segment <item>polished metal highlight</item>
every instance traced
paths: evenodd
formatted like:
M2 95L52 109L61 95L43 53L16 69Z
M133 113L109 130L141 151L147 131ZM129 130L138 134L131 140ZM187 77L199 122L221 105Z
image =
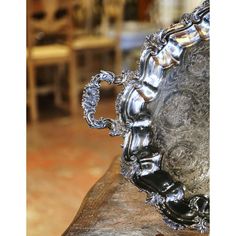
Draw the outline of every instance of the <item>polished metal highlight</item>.
M103 71L99 74L94 76L91 81L84 89L82 104L85 117L91 128L108 128L112 136L120 135L124 136L123 152L121 162L121 173L141 190L147 193L147 203L155 206L163 216L166 223L174 229L182 229L189 228L204 232L209 232L209 152L208 148L209 122L209 42L210 36L209 32L210 24L209 1L205 1L202 5L198 7L190 14L185 14L179 23L146 37L137 71L127 71L118 76L110 72ZM100 84L103 80L111 84L122 85L124 88L117 98L116 106L117 120L101 118L97 120L94 115L100 98L99 94Z

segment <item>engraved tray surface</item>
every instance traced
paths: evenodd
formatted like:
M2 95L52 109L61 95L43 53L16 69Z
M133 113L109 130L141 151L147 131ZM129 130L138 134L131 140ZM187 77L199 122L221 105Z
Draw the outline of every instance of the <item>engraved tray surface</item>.
M89 125L94 128L109 128L111 136L121 135L124 137L123 152L121 160L122 175L124 176L141 190L147 193L147 203L154 205L162 215L166 223L171 227L177 229L189 228L205 232L209 231L209 41L210 37L209 32L210 17L209 8L209 1L205 1L202 5L195 9L193 13L184 15L179 23L174 25L169 28L147 36L141 55L138 70L122 72L118 77L111 72L103 71L99 74L94 76L91 81L84 89L82 105L84 109L85 117ZM101 81L123 86L124 88L117 98L116 104L117 120L101 118L95 119L96 107L100 99L99 92Z

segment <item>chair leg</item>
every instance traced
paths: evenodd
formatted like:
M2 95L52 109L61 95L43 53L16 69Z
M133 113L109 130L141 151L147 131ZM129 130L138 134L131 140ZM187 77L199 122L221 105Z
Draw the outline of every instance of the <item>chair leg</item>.
M121 66L122 56L122 52L119 46L119 43L115 48L115 72L118 76L120 74L122 69Z
M61 88L60 84L61 78L62 75L65 70L65 64L59 64L56 69L56 71L54 81L54 101L55 105L59 107L62 106L63 102L62 99Z
M79 107L78 96L77 80L76 63L76 54L74 53L72 53L71 59L69 63L69 78L68 76L69 82L69 96L70 112L72 116L78 114Z
M30 61L28 64L29 73L29 77L28 81L29 85L29 95L30 113L30 117L32 122L37 122L38 120L38 113L36 91L36 76L35 69L32 63Z

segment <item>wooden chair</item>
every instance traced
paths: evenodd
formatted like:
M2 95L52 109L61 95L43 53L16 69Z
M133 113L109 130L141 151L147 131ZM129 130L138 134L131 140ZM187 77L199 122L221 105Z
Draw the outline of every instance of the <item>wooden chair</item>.
M73 54L74 60L78 63L76 64L77 72L77 83L76 90L77 92L75 96L83 89L85 84L88 82L92 75L98 71L93 71L93 67L95 67L95 63L97 63L97 68L102 68L109 69L115 71L118 75L121 71L121 51L119 43L120 41L121 27L123 19L124 0L103 0L101 7L102 12L102 16L101 23L98 27L93 27L93 19L95 10L94 7L98 1L94 0L86 1L88 0L73 0L74 9L79 6L80 7L80 11L84 13L84 30L81 30L78 25L74 32L74 38L72 46L73 50ZM109 53L114 53L113 61L108 57ZM110 27L112 24L112 33L114 34L110 35ZM108 65L100 64L102 63L106 63ZM75 106L79 108L79 105Z
M120 72L120 58L121 52L119 47L119 43L123 19L123 15L124 7L125 0L103 0L102 5L102 17L100 26L98 28L96 34L92 30L92 25L93 11L96 1L94 0L86 1L88 0L73 0L75 6L77 4L81 6L85 16L85 28L83 32L87 33L82 35L78 34L73 41L73 49L76 51L93 49L97 49L112 48L116 51L116 55L115 62L116 68L115 68L117 72ZM81 29L74 29L75 32L81 32ZM113 35L110 34L111 26L112 26Z
M28 91L27 102L30 109L30 117L33 122L38 120L39 113L38 110L38 95L51 92L55 92L55 101L57 105L62 105L62 102L58 88L58 78L55 78L55 84L42 87L37 87L36 74L36 70L38 67L55 65L59 68L63 68L66 63L69 69L68 82L69 80L69 92L70 112L74 114L76 110L75 105L77 105L73 99L75 99L74 90L76 76L74 75L75 71L72 54L72 31L71 16L72 18L71 0L64 1L54 0L27 0L27 55L28 77ZM40 35L56 35L61 38L61 42L55 42L52 44L40 45Z

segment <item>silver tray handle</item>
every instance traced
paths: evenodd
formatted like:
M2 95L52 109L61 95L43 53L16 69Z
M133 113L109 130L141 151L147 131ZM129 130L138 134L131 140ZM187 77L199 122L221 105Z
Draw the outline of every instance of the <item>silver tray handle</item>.
M107 128L111 131L108 133L112 136L117 136L122 134L122 130L121 125L120 125L118 120L108 119L110 118L104 118L102 117L98 119L95 119L95 116L96 108L100 99L100 89L101 85L99 84L103 81L105 81L109 84L113 84L120 85L123 83L120 76L116 77L115 74L109 71L101 71L100 73L92 77L90 83L85 86L83 93L82 102L82 106L84 110L84 117L91 128L95 128L100 129Z

